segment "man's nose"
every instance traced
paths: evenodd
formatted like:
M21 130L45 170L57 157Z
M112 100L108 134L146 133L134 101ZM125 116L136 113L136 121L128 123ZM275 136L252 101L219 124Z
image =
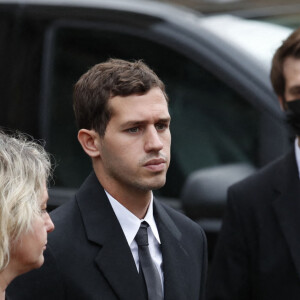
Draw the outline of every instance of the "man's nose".
M145 136L145 151L148 152L155 151L159 151L163 148L163 144L160 136L155 127L151 128L148 129Z

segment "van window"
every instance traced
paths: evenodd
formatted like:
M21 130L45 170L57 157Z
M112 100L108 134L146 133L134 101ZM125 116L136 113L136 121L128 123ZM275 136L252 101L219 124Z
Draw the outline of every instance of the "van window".
M21 5L0 5L0 60L1 106L0 115L1 125L10 130L19 130L40 139L38 124L39 118L39 105L41 68L41 58L43 39L44 24L40 21L37 26L35 22L29 18L23 18Z
M191 59L180 54L170 48L142 37L112 31L88 28L61 27L56 29L53 42L53 49L51 65L51 77L46 104L48 115L46 130L49 151L54 154L57 159L55 186L78 187L91 169L91 162L81 148L76 138L77 134L72 108L72 90L73 86L80 76L96 63L103 62L109 58L142 59L155 71L164 82L170 99L169 107L172 118L171 126L172 140L172 158L166 186L157 192L161 196L178 197L185 179L189 173L197 169L235 162L248 162L256 165L258 156L259 113L248 103L230 88Z

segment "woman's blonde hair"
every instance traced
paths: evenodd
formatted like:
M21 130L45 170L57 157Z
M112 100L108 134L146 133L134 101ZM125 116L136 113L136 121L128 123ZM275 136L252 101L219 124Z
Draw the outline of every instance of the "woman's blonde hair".
M41 213L40 204L51 169L50 159L44 148L28 136L18 133L13 136L4 133L0 131L0 272L7 266L10 256L10 247L13 241L17 240L23 232L31 230L32 221L35 216Z

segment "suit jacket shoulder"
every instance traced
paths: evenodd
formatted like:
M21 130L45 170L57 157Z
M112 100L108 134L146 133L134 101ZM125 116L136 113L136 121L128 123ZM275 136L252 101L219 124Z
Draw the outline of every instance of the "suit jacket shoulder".
M228 191L228 205L237 205L241 207L246 207L260 205L267 204L271 204L268 202L274 199L274 193L277 194L283 192L288 188L287 185L295 183L297 186L298 180L298 170L294 150L291 150L290 152L267 165L256 173L230 187Z
M286 155L265 167L255 174L232 186L228 192L228 201L212 265L211 273L208 284L208 299L238 300L271 299L300 299L300 287L299 283L300 275L300 243L298 238L300 225L300 203L299 199L300 193L300 184L294 150Z
M184 236L188 233L199 236L198 237L198 241L201 243L206 243L206 238L205 234L203 230L199 224L192 220L182 213L166 205L167 204L160 203L160 204L168 215L174 222L175 223L182 234Z

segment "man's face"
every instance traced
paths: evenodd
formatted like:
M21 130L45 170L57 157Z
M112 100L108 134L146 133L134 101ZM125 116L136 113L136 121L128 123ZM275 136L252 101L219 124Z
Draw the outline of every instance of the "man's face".
M300 99L300 59L291 57L289 57L284 61L283 68L283 72L285 79L285 99L287 102L292 101L298 99Z
M114 97L109 100L109 105L112 112L112 116L107 126L104 137L100 137L98 147L100 154L100 163L101 171L106 183L109 182L111 187L124 189L127 191L147 191L159 188L165 184L166 174L170 161L170 150L171 138L169 126L170 124L170 117L167 102L162 92L159 88L152 88L146 95L132 95L124 97L118 96Z

